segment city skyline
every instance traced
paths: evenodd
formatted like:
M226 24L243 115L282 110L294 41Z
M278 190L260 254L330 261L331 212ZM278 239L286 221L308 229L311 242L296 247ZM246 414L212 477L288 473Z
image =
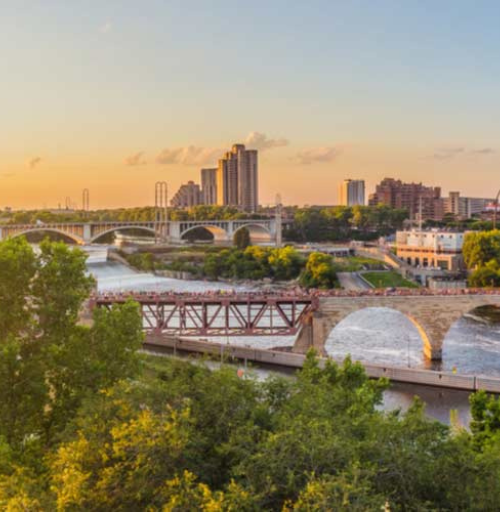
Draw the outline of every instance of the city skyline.
M500 110L495 91L500 73L500 37L496 25L500 7L491 1L426 3L400 5L387 1L376 4L316 1L306 5L291 5L280 0L240 5L220 0L209 5L194 1L176 6L157 1L108 3L92 1L80 6L68 6L66 2L31 0L23 10L13 0L3 5L0 27L5 37L0 56L7 72L0 88L4 101L0 147L0 207L28 208L63 205L67 196L78 202L83 188L91 189L93 208L152 205L155 181L166 180L172 193L189 180L197 180L201 168L216 167L226 148L237 142L259 151L260 203L271 204L279 191L285 204L336 204L338 183L351 175L365 180L367 192L387 176L442 187L444 193L458 189L467 197L489 197L496 185L500 160L496 123ZM197 30L185 31L186 21Z

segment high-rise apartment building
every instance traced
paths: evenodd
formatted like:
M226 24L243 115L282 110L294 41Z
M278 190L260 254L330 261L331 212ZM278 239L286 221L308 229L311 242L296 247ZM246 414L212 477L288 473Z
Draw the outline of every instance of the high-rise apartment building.
M213 205L217 204L217 168L206 168L201 170L201 180L202 200L203 204L208 205Z
M258 152L255 150L247 150L243 144L235 144L229 152L220 160L217 172L217 204L224 206L236 206L243 210L252 212L257 210L258 206Z
M365 184L364 180L357 180L345 179L339 186L339 205L346 206L365 205Z
M395 208L406 209L410 220L418 220L420 217L420 211L422 220L432 219L433 220L442 220L444 206L441 197L441 191L440 187L428 187L421 184L423 183L404 183L400 180L396 180L391 178L385 178L376 187L375 193L370 195L369 204L373 206L384 204Z
M202 195L201 190L199 185L194 183L193 181L189 181L187 184L183 184L176 193L173 197L171 201L171 206L178 208L190 208L202 204Z

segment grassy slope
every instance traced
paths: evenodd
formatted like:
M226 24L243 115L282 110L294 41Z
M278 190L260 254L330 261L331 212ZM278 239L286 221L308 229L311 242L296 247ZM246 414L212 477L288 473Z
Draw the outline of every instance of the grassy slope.
M377 288L398 287L412 288L416 288L419 286L412 282L405 279L399 274L395 272L387 271L389 272L367 272L362 274L365 279L372 284Z

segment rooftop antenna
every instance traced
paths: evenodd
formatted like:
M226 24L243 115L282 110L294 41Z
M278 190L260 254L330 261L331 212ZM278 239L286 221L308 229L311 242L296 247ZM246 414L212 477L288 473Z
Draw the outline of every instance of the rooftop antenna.
M420 194L419 199L419 231L422 232L423 226L423 222L422 203L422 197Z

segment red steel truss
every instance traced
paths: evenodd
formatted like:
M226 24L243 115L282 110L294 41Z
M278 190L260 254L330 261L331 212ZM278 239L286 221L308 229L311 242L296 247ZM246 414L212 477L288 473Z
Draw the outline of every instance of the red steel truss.
M291 297L274 295L270 297L246 295L225 297L221 296L148 296L136 295L131 297L140 304L144 328L147 332L175 336L221 336L296 335L317 305L317 301L314 297L306 296ZM96 296L92 302L98 307L110 308L115 304L124 303L130 296L116 295L112 296Z

